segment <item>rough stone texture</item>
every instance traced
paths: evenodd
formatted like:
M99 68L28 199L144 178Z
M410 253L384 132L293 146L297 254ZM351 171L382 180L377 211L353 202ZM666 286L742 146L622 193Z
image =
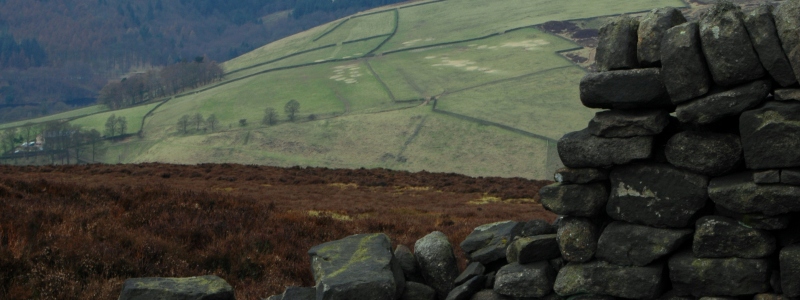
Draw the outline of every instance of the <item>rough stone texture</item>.
M771 101L759 108L742 113L739 125L744 154L745 162L748 168L753 169L787 168L800 167L800 144L800 102L794 101Z
M766 184L781 183L781 171L776 169L777 170L754 171L753 174L753 181L758 184Z
M617 220L659 227L683 228L689 226L696 213L705 206L708 198L707 193L708 177L678 169L669 165L648 163L622 166L617 167L611 171L610 176L612 189L607 208L608 215Z
M766 259L718 258L696 258L690 250L673 255L669 260L669 274L674 290L681 295L693 295L697 297L706 296L732 296L749 295L766 292L770 290L769 280L770 276L770 262Z
M488 265L499 260L505 260L506 249L513 240L513 238L519 235L525 223L510 221L504 221L495 223L483 225L476 228L473 231L460 245L461 249L466 253L470 260L479 262L484 265Z
M679 295L679 293L678 292L674 290L670 290L659 297L658 300L695 300L695 298L690 296L683 295Z
M659 68L648 68L646 69L638 69L590 73L584 76L580 82L580 99L585 107L596 108L623 109L651 109L664 108L672 110L673 106L670 100Z
M706 12L699 22L700 38L703 52L708 64L714 82L722 86L732 86L763 77L765 72L751 42L750 38L743 21L743 15L737 6L729 2L720 2Z
M790 298L784 295L776 294L769 294L763 293L765 294L758 294L754 296L753 300L790 300Z
M763 102L767 97L770 91L771 85L770 81L760 80L725 90L716 89L706 96L678 105L676 112L676 116L681 122L702 125L707 125L727 117L734 117L749 109L757 106Z
M762 230L750 228L740 225L737 221L723 216L704 216L697 221L692 245L694 256L704 258L724 258L728 257L751 258L763 258L773 253L776 249L776 242L774 237L769 232Z
M403 294L399 300L436 300L436 291L432 288L428 286L421 283L413 282L408 282L405 289Z
M505 266L498 270L495 282L494 289L499 294L515 297L543 297L549 294L553 291L553 284L556 276L556 272L552 268L549 263L544 261L523 265L516 263L512 263Z
M486 269L481 263L477 262L471 262L465 269L454 281L454 285L458 286L463 284L473 278L477 276L483 275Z
M420 272L416 257L407 246L403 245L398 245L394 251L394 255L405 276L406 281L411 281L415 282L424 283L424 280L421 275Z
M800 18L796 17L800 15L800 2L792 0L793 1L784 1L774 12L774 19L777 31L782 43L783 50L789 59L796 77L800 80Z
M653 147L653 137L646 136L629 138L603 138L594 136L589 133L588 128L580 131L565 134L557 143L558 153L563 164L568 167L573 168L595 168L626 164L636 160L646 159L652 157Z
M233 288L223 279L213 275L207 276L180 278L134 278L125 280L123 284L119 300L148 300L152 299L175 300L235 300Z
M640 20L638 31L637 55L640 65L645 66L659 66L661 61L661 42L664 35L667 30L675 26L686 22L685 18L681 12L674 8L669 7L653 9Z
M781 250L779 255L780 267L780 277L781 287L785 295L791 297L796 297L800 296L800 245L791 245L793 246L786 247Z
M604 170L595 168L579 168L575 169L566 167L556 170L554 177L554 181L561 183L569 183L582 184L603 181L608 181L608 172Z
M760 214L744 214L732 211L716 204L715 209L715 214L733 219L742 224L748 227L765 230L780 230L788 227L791 219L789 215L767 216Z
M512 300L512 298L508 296L502 295L496 292L492 289L486 289L481 291L480 291L474 295L471 299L472 300Z
M428 285L435 290L439 299L445 299L449 293L454 287L454 280L458 277L459 272L452 246L444 232L435 231L416 241L414 251L418 261L422 275Z
M316 285L317 299L323 300L346 299L381 299L394 300L400 296L405 286L405 279L401 268L394 258L389 237L384 234L357 234L340 240L328 242L312 247L308 252L311 259L311 265Z
M562 296L568 296L580 294L599 294L632 299L653 299L660 295L663 290L665 283L663 263L654 264L644 267L627 267L614 265L603 261L596 260L588 263L570 263L559 271L554 287L555 292Z
M445 300L466 300L470 299L473 295L484 288L486 279L486 276L482 275L479 275L456 287L449 293Z
M689 229L662 229L616 221L608 225L600 236L597 249L596 257L607 262L623 266L645 266L656 260L673 252L691 238L693 230Z
M621 138L656 135L662 132L669 122L669 113L663 110L609 110L596 113L595 117L589 122L588 129L592 135L602 137L617 138Z
M550 234L531 237L523 237L516 240L507 248L507 258L509 263L517 262L521 264L526 264L546 260L554 259L561 256L559 245L556 238L557 234Z
M784 184L795 185L800 185L800 169L785 169L781 171L780 176L780 182Z
M316 300L316 289L312 287L287 287L282 296L281 300Z
M773 90L774 100L783 101L796 100L800 100L800 89L794 89L791 88L787 89L777 89Z
M282 300L283 296L282 294L280 295L273 295L265 299L268 300Z
M630 69L638 67L637 52L637 30L639 25L639 21L627 16L620 16L603 25L599 31L599 38L595 57L598 70L603 71L622 69Z
M523 227L520 233L520 236L525 237L535 236L539 235L552 234L556 233L556 227L546 221L535 219L537 220L532 220L526 223Z
M710 181L708 188L709 197L718 205L735 212L747 214L755 213L770 216L774 216L793 212L800 211L800 201L796 201L800 196L800 187L788 185L775 184L765 185L758 185L753 182L751 172L743 172L722 177L715 178Z
M709 132L689 131L684 131L673 136L667 143L665 150L665 154L668 162L673 165L690 171L696 173L711 176L718 176L730 172L740 165L743 160L741 142L738 136L731 134L725 134Z
M589 217L596 216L602 212L608 200L608 189L606 183L576 184L566 184L556 183L541 188L539 192L541 199L541 204L547 209L557 214L562 215Z
M789 86L797 82L797 80L791 65L782 47L773 18L772 12L773 6L766 4L762 4L745 16L744 23L749 34L752 43L757 53L762 65L777 83L782 86Z
M598 238L598 231L595 225L587 218L575 217L565 217L562 221L557 233L557 240L563 258L568 261L573 262L585 262L591 260L596 251Z
M702 52L699 36L699 25L695 22L690 22L673 27L666 32L662 41L661 51L662 59L662 72L664 83L673 104L678 104L706 94L709 90L711 85L711 76L706 65L706 61Z
M562 297L562 299L573 300L616 300L620 298L605 295L583 294L578 294L580 295L576 295L565 298Z

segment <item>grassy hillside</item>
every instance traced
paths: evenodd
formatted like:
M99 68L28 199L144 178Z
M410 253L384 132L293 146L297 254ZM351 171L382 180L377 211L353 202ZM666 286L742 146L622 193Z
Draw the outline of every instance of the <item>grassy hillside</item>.
M173 97L147 114L141 136L109 145L101 159L111 163L160 161L174 163L231 162L285 166L299 165L344 168L373 167L462 173L477 176L514 176L546 179L559 164L553 143L565 133L585 127L594 112L579 105L577 86L585 71L558 53L581 48L575 43L539 30L535 25L554 20L571 20L647 10L656 7L685 5L679 0L591 1L505 0L501 1L449 0L398 5L359 14L327 24L265 46L222 64L227 74L221 82ZM213 132L205 125L185 133L176 125L180 116L197 114L214 115L220 121ZM300 102L297 120L289 122L283 108L290 99ZM266 107L278 111L279 123L272 126L260 124ZM86 127L97 126L107 113L73 121ZM145 116L144 107L114 112L118 115Z

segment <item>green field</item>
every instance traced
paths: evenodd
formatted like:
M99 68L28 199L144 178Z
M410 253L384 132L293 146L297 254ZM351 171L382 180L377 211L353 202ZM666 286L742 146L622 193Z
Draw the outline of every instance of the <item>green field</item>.
M100 113L109 109L104 105L95 105L86 107L61 113L38 118L15 122L10 123L0 124L0 129L16 127L22 126L27 123L31 123L36 124L56 120L72 119L75 118L92 114Z
M395 11L388 11L370 15L353 17L349 19L335 30L316 41L316 43L324 45L329 44L333 44L361 39L381 35L389 34L394 30L395 18Z
M89 130L94 129L102 133L105 129L105 123L111 115L115 115L117 117L124 117L127 122L127 133L133 133L138 132L141 127L143 116L160 103L152 103L154 104L143 105L120 110L112 111L91 115L86 117L78 118L70 122L70 124L79 126L85 130Z

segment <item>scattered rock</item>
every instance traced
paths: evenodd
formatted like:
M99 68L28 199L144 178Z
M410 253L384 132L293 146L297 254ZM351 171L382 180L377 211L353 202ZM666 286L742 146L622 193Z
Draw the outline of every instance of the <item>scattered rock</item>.
M773 6L766 4L762 4L745 16L744 21L752 43L757 53L762 65L778 84L785 87L794 84L797 80L791 65L782 47L772 15Z
M796 201L800 196L800 187L780 184L760 185L755 184L752 179L753 177L751 172L743 172L722 177L718 177L711 180L708 187L708 193L710 198L718 205L735 212L747 214L755 213L770 216L774 216L793 212L800 211L800 201Z
M637 52L637 30L639 25L639 21L627 16L621 16L612 20L608 23L602 26L599 31L599 38L595 58L598 70L603 71L622 69L630 69L638 67Z
M454 287L454 282L459 274L457 263L451 244L443 232L435 231L416 241L414 251L418 261L423 278L425 278L427 284L435 290L439 299L445 299L449 293Z
M470 260L479 262L486 266L494 262L505 259L506 249L515 237L519 235L525 224L512 221L504 221L491 224L482 225L474 229L472 233L460 244L461 249L466 253Z
M709 132L689 131L684 131L673 136L667 143L665 150L665 154L668 162L673 165L693 172L709 176L718 176L730 172L740 165L743 160L741 143L738 136L731 134L725 134Z
M627 267L614 265L603 261L596 260L588 263L570 263L559 271L554 287L555 292L562 296L568 296L580 294L598 294L631 299L652 299L658 297L664 289L665 284L663 263L654 264L644 267Z
M796 297L800 296L800 245L793 245L783 248L780 252L779 258L780 262L780 277L781 287L784 295L791 297Z
M119 300L140 300L161 299L166 300L203 299L235 300L233 288L224 280L218 276L207 276L180 278L134 278L125 280L123 284Z
M740 130L745 162L748 168L755 169L787 168L800 167L800 144L800 102L794 101L771 101L759 108L742 113L740 117Z
M708 93L711 85L711 77L701 48L699 36L699 25L695 22L690 22L673 27L666 32L662 41L661 51L662 55L662 71L664 83L673 104L677 104L685 102Z
M601 137L616 138L621 138L656 135L662 132L669 122L669 113L662 110L609 110L598 112L595 116L589 123L588 128L591 134Z
M696 226L693 243L693 252L696 257L707 258L724 258L728 257L751 258L763 258L773 253L776 249L776 242L774 237L767 231L745 227L734 220L723 216L706 216L701 218L696 222Z
M603 181L608 181L608 172L602 169L592 168L569 168L565 167L556 171L554 177L555 181L561 183L569 183L582 184Z
M598 238L598 231L595 225L587 218L575 217L565 217L558 229L557 236L557 240L563 258L568 261L573 262L585 262L591 260L596 251Z
M770 262L766 259L720 258L696 258L690 250L676 254L669 259L669 275L674 289L681 295L693 295L697 297L706 296L732 296L749 295L766 292L770 290L769 280L770 276Z
M700 36L703 52L706 59L713 79L720 86L731 86L758 79L764 76L765 72L751 42L750 38L743 21L743 15L738 6L728 2L718 2L700 19L699 24Z
M659 66L661 61L661 42L664 35L667 30L675 26L687 22L680 10L669 7L667 8L661 8L653 9L641 19L638 28L638 34L637 55L639 63L643 66Z
M765 100L770 92L771 82L764 80L760 80L725 90L717 89L713 91L708 95L685 103L679 104L676 110L676 116L681 122L699 125L707 125L725 118L738 116L743 112L759 105Z
M669 98L663 79L660 68L639 69L614 71L587 74L580 82L580 99L585 106L591 108L626 109L657 109L664 108L672 111L673 105Z
M553 284L556 276L556 272L552 268L548 262L544 261L523 265L516 263L511 263L498 270L495 282L494 289L499 294L515 297L543 297L549 294L553 291Z
M605 207L608 200L608 189L605 183L579 184L566 184L557 183L543 187L539 190L542 205L547 209L557 214L562 215L589 217L595 216L601 213Z
M653 137L646 136L629 138L603 138L594 136L589 133L588 128L580 131L565 134L557 143L558 153L563 164L568 167L573 168L598 168L626 164L636 160L646 159L651 157L653 148Z
M540 261L544 261L557 258L561 256L559 245L556 238L557 234L549 234L530 237L523 237L516 240L511 244L507 250L507 258L509 263L517 262L521 264L526 264Z
M693 231L689 229L662 229L616 221L608 225L600 236L597 249L596 257L607 262L623 266L645 266L660 258L672 253L690 239Z

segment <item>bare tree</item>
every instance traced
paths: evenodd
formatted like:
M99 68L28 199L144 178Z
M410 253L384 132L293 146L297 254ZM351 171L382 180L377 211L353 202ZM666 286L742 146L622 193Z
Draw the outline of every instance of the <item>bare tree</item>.
M192 123L194 123L196 127L196 130L199 131L200 127L204 122L204 119L201 113L196 113L192 118Z
M117 127L118 123L115 114L112 114L107 120L105 124L105 136L110 137L115 136L117 131Z
M118 117L116 121L117 121L117 125L119 132L118 136L119 135L123 135L126 133L127 129L127 122L126 117L122 116L124 117Z
M300 108L300 103L293 99L289 101L285 105L284 109L290 121L294 121L296 117L296 115Z
M211 114L206 120L206 122L210 128L212 132L215 130L217 124L219 123L217 118L216 118L215 114Z
M265 109L264 119L263 117L262 121L262 125L274 125L277 123L278 117L277 113L275 109L271 107L269 107Z
M188 127L190 123L190 119L189 115L184 115L180 117L177 124L180 130L185 134L188 132Z
M97 143L101 141L101 136L100 132L95 129L91 129L86 135L88 140L91 145L92 157L92 162L95 162L96 147Z

